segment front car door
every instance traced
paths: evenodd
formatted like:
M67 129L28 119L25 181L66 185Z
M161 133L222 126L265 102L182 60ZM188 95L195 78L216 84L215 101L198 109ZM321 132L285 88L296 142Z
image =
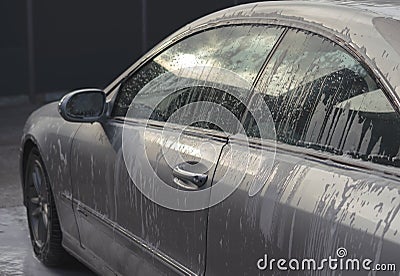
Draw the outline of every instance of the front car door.
M156 56L130 74L120 85L113 103L113 109L110 118L102 124L82 125L75 137L72 149L74 164L72 170L73 196L78 222L82 246L96 258L107 264L105 270L123 274L159 274L164 273L205 274L208 209L215 168L229 135L236 132L240 117L249 98L252 85L265 59L283 32L282 28L267 28L263 26L239 25L222 27L198 32L179 42ZM221 116L225 112L227 117Z
M214 179L214 185L239 185L238 189L227 199L209 210L207 272L211 275L234 274L242 275L275 274L330 273L340 273L352 275L357 272L364 275L373 270L379 263L399 265L398 254L400 247L398 232L400 228L400 198L399 163L400 119L372 73L355 58L333 42L318 35L290 28L264 70L249 106L263 99L274 121L276 140L260 135L260 127L250 115L243 121L247 130L250 147L241 139L230 139L228 146L224 148ZM250 158L257 159L268 166L254 169L251 164L246 167L240 163ZM241 162L232 161L227 151L235 145L237 150L233 154L243 157ZM323 262L324 257L338 260L330 268L328 262ZM362 261L367 259L373 260L367 267L370 271L362 267ZM339 271L340 260L344 260L344 269ZM240 184L234 179L241 179Z

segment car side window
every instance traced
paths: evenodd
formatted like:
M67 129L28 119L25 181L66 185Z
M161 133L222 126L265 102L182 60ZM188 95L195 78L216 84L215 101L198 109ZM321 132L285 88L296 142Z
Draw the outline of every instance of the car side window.
M177 43L158 55L129 77L123 82L116 98L113 110L113 116L119 117L150 118L150 120L165 122L182 107L191 103L201 101L216 103L231 111L239 119L244 108L243 102L250 96L250 89L267 56L283 32L283 28L260 25L234 25L207 30L193 35ZM203 121L192 123L192 126L219 130L221 128L214 124ZM136 112L127 112L130 107Z
M261 93L274 119L277 138L278 142L325 151L340 155L345 154L355 158L399 167L400 125L399 117L371 74L355 59L342 48L331 41L310 33L296 30L289 30L277 50L272 57L255 89L256 93ZM254 121L249 119L246 126L248 134L253 137L259 137Z

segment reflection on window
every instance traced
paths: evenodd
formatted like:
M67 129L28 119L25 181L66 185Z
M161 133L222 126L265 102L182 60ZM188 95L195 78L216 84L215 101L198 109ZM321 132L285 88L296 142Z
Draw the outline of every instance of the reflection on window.
M400 133L400 120L385 95L378 87L375 81L363 67L360 63L335 44L318 36L298 31L289 31L279 48L268 65L265 73L257 86L256 91L262 93L274 119L278 142L312 148L337 154L343 154L369 161L398 166ZM249 121L247 127L251 136L259 137L253 122Z
M220 91L234 94L241 102L251 95L249 91L255 78L267 56L281 34L283 30L279 28L265 26L241 25L213 29L198 33L172 46L160 54L137 71L122 84L114 105L113 116L125 116L134 98L136 104L135 108L141 108L143 117L148 114L146 108L150 108L150 102L161 102L169 94L189 87L206 87L213 88L213 95L217 95L216 91ZM170 115L170 111L160 114L161 107L159 106L154 112L159 114L151 119L165 121L165 117ZM163 107L163 111L175 109L173 100L170 107ZM218 102L220 96L215 96L214 103ZM203 93L208 93L212 90L203 90ZM134 114L140 117L140 110ZM210 96L203 96L210 100Z
M166 122L173 116L175 112L183 112L177 116L179 116L178 120L181 122L191 122L184 125L189 125L193 127L200 127L206 129L222 131L229 133L236 133L238 130L238 124L245 108L244 104L233 95L233 93L227 93L222 90L210 87L197 86L177 91L169 95L161 101L151 115L150 119L159 121ZM235 117L233 118L229 118L222 112L218 112L212 106L204 108L204 105L200 104L196 104L190 107L188 105L192 103L201 103L199 102L213 103L217 106L226 110ZM204 113L209 112L209 109L214 109L209 115L204 115ZM204 118L200 121L197 121L197 118ZM187 110L181 109L186 106ZM181 118L185 116L188 118Z
M178 72L180 69L199 66L213 67L222 68L234 72L240 77L244 79L250 84L253 82L267 55L274 45L282 31L281 29L272 28L268 28L264 26L234 26L215 29L200 33L185 40L172 47L153 60L171 72Z

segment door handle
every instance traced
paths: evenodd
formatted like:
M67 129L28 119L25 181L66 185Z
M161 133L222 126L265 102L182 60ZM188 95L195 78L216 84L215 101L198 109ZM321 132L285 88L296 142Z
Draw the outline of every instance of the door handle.
M185 189L192 190L197 190L197 189L205 184L208 178L208 174L196 173L185 170L178 165L173 169L174 183L181 187Z

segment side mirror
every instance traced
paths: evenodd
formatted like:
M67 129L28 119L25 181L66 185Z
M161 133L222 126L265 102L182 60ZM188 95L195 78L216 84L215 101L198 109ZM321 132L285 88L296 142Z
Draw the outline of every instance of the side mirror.
M66 121L75 122L87 122L92 123L98 121L104 117L106 110L106 96L103 90L97 89L81 89L69 93L62 98L59 103L58 108L60 114Z

